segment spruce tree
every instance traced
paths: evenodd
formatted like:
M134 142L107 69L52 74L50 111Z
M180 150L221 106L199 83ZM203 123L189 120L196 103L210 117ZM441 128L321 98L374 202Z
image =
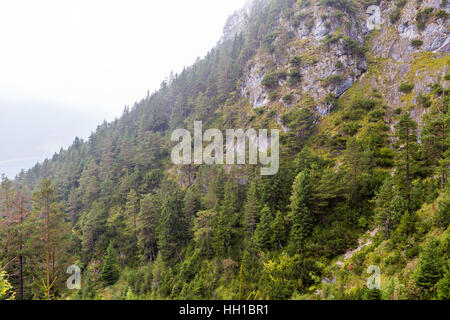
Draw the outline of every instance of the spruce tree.
M292 224L290 235L290 240L296 251L300 250L301 251L305 241L312 233L314 220L311 212L309 208L311 196L312 185L310 175L308 171L303 171L298 174L293 185L293 192L291 198L291 210L290 217Z
M283 243L285 242L286 238L286 233L285 216L282 212L278 210L273 221L272 222L270 226L272 234L272 243L280 249L284 248L283 247Z
M181 255L181 249L185 244L188 238L186 221L184 216L183 205L184 194L180 191L176 191L171 195L167 195L162 207L161 214L159 231L158 242L160 251L165 262L167 262L176 257L180 261L182 261Z
M258 218L259 214L259 205L257 197L257 187L254 181L250 186L250 187L247 193L247 199L245 205L245 209L244 224L246 227L248 232L252 234L254 233Z
M145 261L153 261L156 259L157 249L157 230L158 230L160 214L162 205L160 195L147 194L142 199L140 203L140 210L138 216L138 245Z
M107 249L106 254L104 258L102 270L100 274L100 277L103 282L105 286L109 286L115 284L118 279L120 274L118 266L117 258L116 257L116 253L112 244L113 243L110 243Z
M261 212L261 217L260 221L257 226L255 231L254 240L257 247L261 250L267 250L273 248L272 237L272 232L271 225L273 222L274 218L273 214L268 206L265 206Z
M447 265L445 269L445 273L443 277L437 284L437 293L438 299L443 300L450 300L450 259L447 260Z
M411 207L411 182L414 175L417 170L417 160L416 162L418 148L416 131L417 127L417 124L415 120L411 118L410 114L406 111L401 117L397 124L395 126L395 136L397 140L394 145L397 151L396 168L397 185L403 190L404 195L408 202L408 206Z
M424 126L421 138L425 157L431 166L436 172L440 176L441 188L443 190L447 181L449 163L446 158L450 144L449 130L450 122L450 116L448 111L449 107L448 102L447 104L444 99L438 102L435 106L432 107L431 111L424 116Z
M436 288L436 283L442 278L443 272L443 259L441 251L439 247L439 242L437 239L433 239L428 242L420 255L419 259L420 258L416 276L417 284L425 290L425 297L429 299L434 292Z

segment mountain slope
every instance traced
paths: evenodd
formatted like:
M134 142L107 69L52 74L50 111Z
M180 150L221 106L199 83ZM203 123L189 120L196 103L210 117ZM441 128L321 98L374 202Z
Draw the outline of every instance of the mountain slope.
M443 297L448 283L448 171L448 100L449 68L448 15L450 8L446 1L426 0L421 1L274 0L252 2L228 20L223 39L206 57L162 85L160 90L142 100L115 122L102 124L86 142L76 140L72 146L18 177L16 182L31 191L37 190L42 179L51 179L72 223L70 250L74 252L89 280L77 298L298 299L302 298L347 299L378 298L425 299ZM281 128L280 169L278 175L261 177L257 166L175 166L170 160L172 130L179 128L193 129L193 120L202 120L204 128ZM378 230L375 241L354 255L340 268L335 266L341 255L358 246L358 239L371 230ZM368 291L364 288L367 267L373 263L382 268L382 291ZM102 280L102 270L113 254L122 271L116 284L112 286ZM434 253L443 257L430 282L423 279L429 270L428 260ZM320 281L325 277L338 280L330 283Z

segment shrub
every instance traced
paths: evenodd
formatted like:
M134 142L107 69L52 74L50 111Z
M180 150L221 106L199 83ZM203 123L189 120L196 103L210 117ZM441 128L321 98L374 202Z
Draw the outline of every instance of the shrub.
M291 71L289 75L288 85L290 86L294 86L298 84L301 80L302 77L300 71L297 69L295 69Z
M417 246L415 246L406 250L405 254L408 259L411 259L415 257L419 254L419 247Z
M436 15L437 18L441 18L446 19L448 15L446 11L442 9L441 9L437 11L435 15Z
M296 28L300 26L301 22L309 16L307 13L301 12L303 13L301 13L293 18L293 26Z
M397 0L395 4L397 8L402 8L406 5L407 1L408 0Z
M381 110L376 110L369 112L368 117L370 122L377 122L377 121L382 119L385 115L385 111Z
M399 8L395 8L397 9L394 9L391 13L389 17L390 19L391 24L394 24L400 19L401 15L401 10Z
M337 105L337 96L332 93L328 93L324 100L324 102L328 104L333 106L333 107Z
M423 41L419 39L415 39L411 41L411 45L416 48L421 47L423 45Z
M417 26L419 30L424 30L429 19L434 10L434 8L430 7L428 7L419 12L416 17Z
M348 37L347 36L344 40L344 50L353 54L362 55L366 54L365 53L365 48L362 46L356 41Z
M293 96L292 94L288 94L282 97L282 101L286 104L291 104L293 100Z
M378 102L375 100L368 98L364 98L356 101L353 105L353 109L363 109L368 111L372 109L376 106Z
M414 88L414 85L410 83L402 83L399 87L399 91L406 94L411 93Z
M291 64L295 66L299 66L301 63L301 57L297 56L294 56L290 61Z
M330 44L337 43L342 37L342 35L338 33L338 34L333 35L327 34L324 39L323 42L324 45L328 45Z
M344 121L353 120L357 120L361 119L364 113L363 110L357 109L355 110L351 110L343 114L342 118Z
M449 81L450 79L450 73L447 73L445 76L445 80Z
M402 109L400 108L396 108L393 113L395 114L393 115L400 115L402 113Z
M268 97L271 102L275 101L276 99L277 101L278 95L275 91L271 91L269 94L269 97Z
M418 102L425 108L429 108L431 105L431 100L430 98L426 96L420 95L418 98Z
M324 85L326 86L333 85L331 84L336 85L340 83L344 80L344 78L343 76L339 74L334 74L336 75L331 75L326 79Z
M350 0L321 0L321 3L326 6L333 7L339 9L343 11L347 11L349 13L354 13L356 10L353 4Z
M355 135L362 126L357 124L358 123L345 123L343 127L343 132L348 135L351 136Z
M269 89L272 89L278 86L278 74L276 73L273 73L265 75L261 83L262 83L262 85Z
M441 96L444 91L441 85L436 83L432 87L432 93L437 96Z
M377 165L385 168L389 168L394 166L394 159L395 155L394 151L389 148L385 147L383 148L381 148L379 152L379 157L376 161Z

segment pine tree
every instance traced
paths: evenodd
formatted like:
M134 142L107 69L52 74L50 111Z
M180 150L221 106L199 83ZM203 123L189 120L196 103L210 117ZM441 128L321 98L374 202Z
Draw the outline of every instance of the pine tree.
M355 138L351 136L347 141L346 149L344 153L344 167L345 175L344 179L348 181L350 191L352 195L351 198L354 206L359 203L359 197L361 185L361 176L368 173L370 167L371 161L371 153L364 150L362 143Z
M205 211L201 211L197 213L194 224L193 228L194 238L199 248L206 249L208 255L210 251L210 244L212 236L212 226L213 220L216 216L215 212L211 210L207 210Z
M408 202L408 207L411 208L411 180L417 170L417 160L416 162L418 148L416 131L417 127L417 124L415 120L411 118L410 114L406 111L401 117L397 124L395 126L395 136L397 140L394 145L397 151L396 173L397 181L397 185L399 185L404 192L405 197Z
M250 186L250 187L247 193L247 197L245 205L245 210L244 223L249 233L253 235L257 222L259 214L259 205L257 197L257 187L254 181Z
M183 210L183 200L184 196L181 191L177 191L172 195L167 195L162 207L158 240L159 247L162 257L166 263L176 256L182 262L181 254L181 248L184 246L188 236L186 222Z
M119 277L120 273L118 266L118 262L117 260L116 253L111 242L107 249L106 254L103 261L103 266L100 275L100 277L105 286L110 286L116 283Z
M424 153L427 160L440 176L441 178L441 189L443 190L447 181L449 161L446 161L446 152L448 152L450 144L449 131L450 121L449 106L443 98L438 104L432 107L431 111L424 116L424 125L421 138Z
M272 234L272 243L276 246L278 246L280 250L281 249L283 248L283 244L286 240L286 229L285 218L284 214L280 211L278 210L272 223L271 223L270 227Z
M184 200L184 211L186 222L187 227L188 225L189 231L192 228L195 215L199 211L201 207L199 199L195 190L192 186L186 192Z
M162 204L161 203L160 195L147 194L142 199L140 203L140 211L138 217L138 244L143 255L145 261L153 261L156 259L157 251L157 231L159 226L159 222Z
M450 259L447 260L447 265L445 269L445 273L443 277L437 284L437 293L438 299L443 300L450 300Z
M139 199L137 194L135 190L133 189L128 193L127 197L126 208L127 214L132 220L132 226L133 230L134 242L135 246L137 246L137 217L139 210Z
M377 288L371 289L364 287L364 293L363 293L365 301L366 300L381 300L382 298L382 293L380 289L375 289Z
M426 297L429 298L434 292L436 288L436 283L442 278L443 272L443 259L439 245L439 241L435 239L431 239L425 246L423 250L419 257L419 263L416 275L417 283L420 287L424 288L426 292Z
M272 232L271 225L274 220L273 214L268 206L265 206L261 212L261 217L260 221L257 226L255 231L254 240L257 247L261 250L267 250L272 249L273 245L272 238Z
M32 218L36 224L36 232L31 241L34 241L34 245L40 249L44 243L43 249L46 261L42 264L45 266L45 272L44 289L46 298L50 300L51 290L55 296L58 277L58 273L64 272L64 263L67 253L68 237L70 229L61 206L56 201L56 196L54 184L48 179L44 179L41 184L41 189L33 195L33 209Z
M293 192L291 198L291 210L290 217L292 224L290 235L291 244L293 245L296 251L299 250L301 251L305 241L312 233L314 218L311 213L308 206L310 205L311 194L312 186L309 172L305 171L299 173L294 181Z

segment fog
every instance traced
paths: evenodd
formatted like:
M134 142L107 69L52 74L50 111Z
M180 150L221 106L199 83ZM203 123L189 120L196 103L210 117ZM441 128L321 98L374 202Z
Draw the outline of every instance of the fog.
M223 27L228 16L244 5L245 0L138 1L134 0L120 1L106 0L86 1L82 0L70 1L46 0L34 1L16 0L0 2L0 34L2 42L0 58L0 171L12 178L22 168L27 168L71 143L76 136L86 138L103 119L110 121L119 116L125 105L131 105L159 87L160 83L173 71L180 72L184 67L192 64L197 57L203 57L217 42L221 36Z

